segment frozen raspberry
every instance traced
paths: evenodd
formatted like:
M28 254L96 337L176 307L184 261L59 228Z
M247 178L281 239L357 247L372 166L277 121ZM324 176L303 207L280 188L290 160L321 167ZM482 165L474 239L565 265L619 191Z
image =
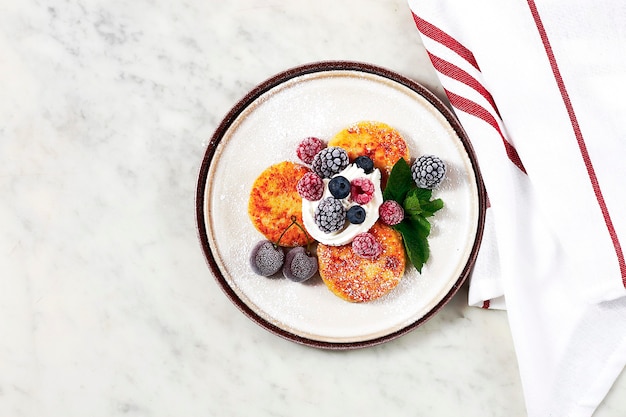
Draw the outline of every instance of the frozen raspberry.
M377 240L373 234L365 232L367 233L361 233L355 236L352 242L352 251L357 255L363 258L371 260L376 260L381 254L383 250L382 246Z
M324 184L322 179L318 175L313 172L307 172L299 181L296 186L296 189L299 195L304 199L311 201L316 201L322 198L324 188Z
M348 153L343 149L339 147L329 147L323 149L314 156L312 163L312 167L313 171L323 178L329 178L345 169L349 163Z
M321 139L314 137L307 137L300 142L296 149L297 157L307 164L311 164L315 155L327 146L325 144Z
M383 202L379 208L379 216L382 222L387 225L392 226L397 224L401 222L404 218L404 211L401 205L397 202L393 200L388 200Z
M412 176L418 187L429 189L434 189L441 183L446 173L446 166L444 162L436 156L430 155L424 155L415 160L411 167Z
M358 204L362 205L366 204L372 200L375 189L374 185L372 181L366 178L357 178L351 181L351 196L352 200Z
M345 225L346 215L346 211L341 202L341 201L332 197L328 197L320 201L314 213L315 224L325 233L331 233L340 230Z

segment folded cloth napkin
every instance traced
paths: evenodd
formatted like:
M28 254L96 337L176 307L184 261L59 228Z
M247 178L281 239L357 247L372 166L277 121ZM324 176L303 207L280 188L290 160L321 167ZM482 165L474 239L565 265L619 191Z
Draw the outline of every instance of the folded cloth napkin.
M482 0L467 2L448 0L408 0L415 23L447 95L476 152L489 199L483 243L470 284L469 304L487 308L506 308L518 360L528 416L591 416L626 364L626 246L626 156L626 56L625 3L620 0L532 0L522 1Z

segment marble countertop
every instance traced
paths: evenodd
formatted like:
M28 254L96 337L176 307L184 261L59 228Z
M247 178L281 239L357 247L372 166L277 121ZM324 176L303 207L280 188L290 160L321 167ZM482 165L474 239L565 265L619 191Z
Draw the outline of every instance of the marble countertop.
M378 416L525 416L524 401L506 314L467 307L466 287L437 315L415 331L386 344L353 351L324 351L292 343L267 332L240 313L219 288L204 259L196 232L194 199L198 170L209 139L226 112L255 85L285 69L320 60L353 60L383 66L418 81L443 98L443 93L421 44L405 0L325 0L284 2L259 0L210 1L40 1L4 2L0 8L0 241L0 417L8 416ZM625 415L626 402L616 396L626 385L622 377L596 415L601 416Z

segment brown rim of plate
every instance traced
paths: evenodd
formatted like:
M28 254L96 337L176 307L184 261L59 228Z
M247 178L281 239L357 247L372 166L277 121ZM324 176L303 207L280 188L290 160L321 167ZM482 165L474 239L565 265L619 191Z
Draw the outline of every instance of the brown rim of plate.
M333 350L347 350L374 346L397 338L413 330L431 318L456 294L470 274L475 262L482 239L485 219L486 203L486 194L482 178L473 148L464 130L450 109L430 91L420 84L388 69L366 63L347 61L322 61L295 67L277 74L258 85L247 94L228 112L215 131L207 147L199 172L196 196L196 218L199 237L206 260L218 283L230 300L249 318L265 329L285 339L304 345L317 348ZM420 94L442 114L455 131L467 152L475 174L478 192L479 206L478 224L474 243L467 262L461 274L449 291L429 312L414 322L396 331L380 337L356 342L327 342L303 337L284 330L262 318L240 299L227 282L216 262L209 243L205 220L206 185L209 171L217 146L228 129L245 108L269 90L291 79L307 74L326 71L354 71L374 74L394 81Z

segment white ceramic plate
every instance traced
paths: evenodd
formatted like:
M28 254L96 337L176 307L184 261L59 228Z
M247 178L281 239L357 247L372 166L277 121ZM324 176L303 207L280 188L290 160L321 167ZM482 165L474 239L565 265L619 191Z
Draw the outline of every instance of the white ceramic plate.
M262 83L236 104L217 129L207 149L198 180L197 217L200 239L208 262L217 280L229 298L249 317L269 331L296 342L322 348L343 349L362 347L381 343L406 333L434 315L456 292L471 270L481 239L484 221L485 197L481 179L472 149L456 119L436 97L420 85L388 70L366 64L340 61L310 64L283 72ZM433 197L444 199L445 207L432 218L431 257L420 274L410 265L400 284L389 294L373 302L356 304L347 302L332 294L318 276L301 285L282 278L265 278L252 273L249 264L249 252L256 242L264 238L253 226L248 218L247 207L251 186L260 173L272 164L286 160L298 161L294 151L300 140L310 135L327 140L349 125L362 120L373 120L386 123L397 129L407 141L413 158L423 154L436 154L447 162L448 172L444 183L433 193Z

